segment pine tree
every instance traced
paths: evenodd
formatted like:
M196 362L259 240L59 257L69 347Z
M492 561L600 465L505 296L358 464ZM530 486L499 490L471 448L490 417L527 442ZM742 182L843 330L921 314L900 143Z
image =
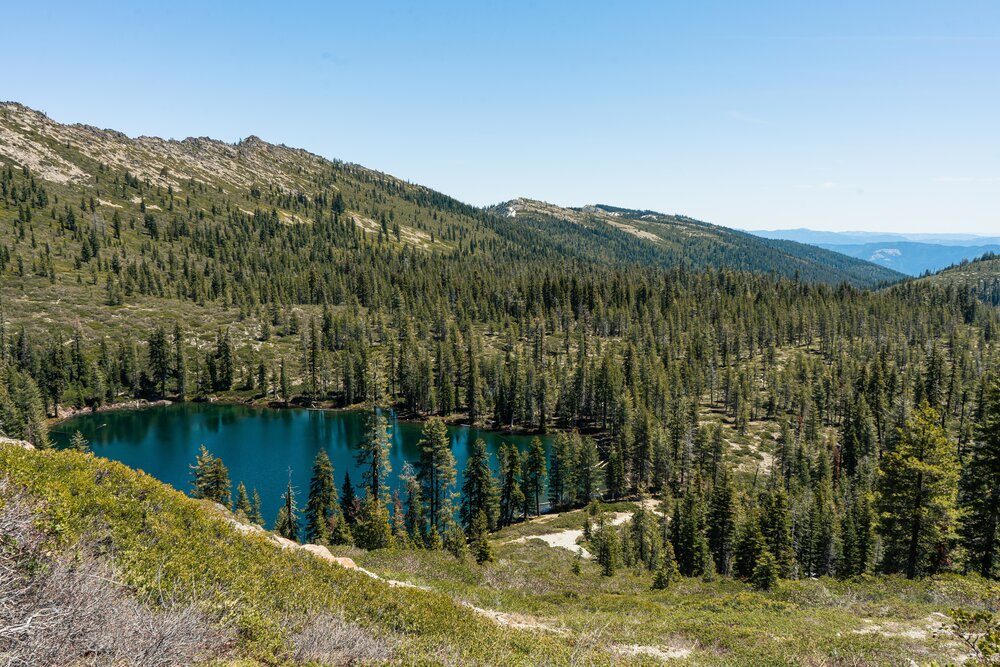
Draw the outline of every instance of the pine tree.
M708 541L714 560L716 571L721 574L727 575L731 573L734 542L735 538L735 501L731 473L727 467L723 466L710 496L707 521L708 525Z
M489 526L487 517L485 511L479 510L477 512L469 530L468 530L470 546L477 563L482 564L486 562L492 562L494 558L489 538Z
M627 530L634 562L643 564L649 571L654 571L660 563L661 557L661 541L655 515L647 507L648 497L642 496L637 509L633 514L631 521L627 525Z
M286 490L282 495L282 505L275 521L275 531L281 536L289 540L298 541L300 532L299 519L299 511L296 503L294 490L291 481L290 471Z
M969 564L984 577L996 577L997 562L1000 557L998 545L998 530L1000 526L1000 380L993 379L985 384L974 441L970 444L966 466L961 479L961 497L964 514L961 530Z
M597 526L592 535L592 545L597 562L601 566L603 576L612 577L620 565L622 558L622 550L617 528L606 520L605 514L601 514L598 518Z
M441 533L441 539L443 548L457 558L463 559L467 551L466 535L456 520L451 515L442 516L442 520L438 523L442 526Z
M363 468L363 480L368 492L369 497L380 500L383 504L388 501L388 477L391 472L391 465L389 459L391 440L388 421L384 415L376 411L372 411L368 416L365 438L357 445L356 460L357 464Z
M758 510L752 507L744 518L737 540L735 566L735 571L743 580L751 578L762 553L767 549L766 542L761 527L761 523Z
M579 438L578 453L576 461L575 482L576 482L575 499L576 504L585 504L598 497L600 472L600 459L595 440L589 436L580 438L576 433L575 438Z
M486 443L480 438L475 441L472 452L467 462L462 485L462 500L460 510L460 519L467 533L472 537L473 525L480 513L485 517L487 530L495 530L497 525L498 499L496 484L490 467Z
M37 384L29 374L8 365L0 357L0 433L9 437L26 440L41 450L50 446L43 398ZM24 340L23 333L20 340Z
M174 346L174 363L173 374L176 380L176 386L177 394L180 400L186 400L187 396L187 378L186 357L183 344L183 338L179 323L175 325L173 334Z
M893 449L883 456L880 467L877 505L884 544L882 567L885 572L903 572L911 579L920 574L937 571L946 561L955 524L958 469L952 445L940 427L940 415L925 402L906 422Z
M334 468L324 448L320 449L315 458L305 514L305 538L309 543L324 544L330 541L330 527L342 519L334 478Z
M427 522L424 512L424 505L421 485L418 480L412 464L406 462L400 475L400 479L404 487L406 496L405 523L410 543L418 547L427 547Z
M777 585L780 574L780 565L771 552L766 547L758 558L751 577L751 582L756 590L770 591Z
M686 577L704 575L712 566L711 553L705 533L705 519L701 494L692 487L684 495L681 501L675 507L675 522L673 540L673 545L679 571Z
M372 550L387 548L393 544L393 537L388 508L374 496L367 496L361 504L361 509L352 530L355 545L363 549Z
M575 482L573 478L576 465L576 449L569 433L559 431L552 445L548 469L548 497L550 506L555 510L573 502L575 495Z
M204 445L201 445L195 464L191 466L193 475L193 484L192 493L193 497L217 502L229 508L231 501L231 485L228 474L228 470L221 460L210 453Z
M451 450L451 444L446 425L440 418L432 417L425 422L420 439L417 444L420 454L416 468L417 478L422 483L423 499L427 506L427 515L432 525L442 530L442 523L453 511L452 501L453 487L456 479L455 460Z
M80 431L76 430L71 437L69 448L80 452L89 452L91 451L89 443Z
M170 367L167 336L162 327L156 327L153 332L148 342L148 354L151 377L161 396L166 393L166 383L170 373Z
M667 541L664 546L664 550L654 577L652 585L652 590L665 590L670 587L671 582L679 577L673 550L671 543Z
M241 481L237 487L237 497L234 509L235 512L247 520L250 520L253 515L254 511L244 483Z
M355 493L355 489L350 477L350 471L346 471L341 491L340 500L341 507L346 523L350 526L354 526L360 508L359 501Z
M537 436L531 441L524 467L524 476L527 488L530 492L535 514L540 516L540 504L546 481L546 460L542 441Z
M251 497L251 507L252 513L248 514L248 518L252 524L263 526L264 521L262 512L261 499L259 494L256 488L254 488Z
M761 528L767 548L777 564L779 576L787 578L792 575L795 566L792 530L792 522L787 493L782 485L776 480L772 479L770 487L761 500Z
M517 512L524 504L524 498L521 481L522 476L521 455L514 444L505 443L500 445L499 454L500 494L500 526L506 526L511 524Z
M279 364L279 377L280 397L283 403L287 405L290 399L290 387L286 368L285 359L282 357Z

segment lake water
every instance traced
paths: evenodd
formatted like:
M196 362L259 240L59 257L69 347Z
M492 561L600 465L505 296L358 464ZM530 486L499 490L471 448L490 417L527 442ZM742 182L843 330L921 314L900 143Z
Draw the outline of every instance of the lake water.
M338 492L348 470L355 486L362 483L361 469L354 462L354 445L364 438L365 413L292 409L260 409L240 405L197 403L179 403L168 406L129 411L118 411L80 415L57 425L50 434L57 446L66 446L73 432L80 431L90 443L94 453L146 472L177 489L190 493L192 464L202 444L227 465L234 490L241 480L251 493L254 487L260 492L264 518L270 525L276 515L290 472L300 508L305 506L313 460L321 447L327 451L334 466ZM460 487L463 469L477 437L485 440L494 470L497 464L495 456L501 444L509 441L525 451L531 440L531 436L513 436L461 426L449 427ZM393 444L390 456L394 489L404 462L417 462L421 423L391 421ZM548 450L551 438L542 437Z

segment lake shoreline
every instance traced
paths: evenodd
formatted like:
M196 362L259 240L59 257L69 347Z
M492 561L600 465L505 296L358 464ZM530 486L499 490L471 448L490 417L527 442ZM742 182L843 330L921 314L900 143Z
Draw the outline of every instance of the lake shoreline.
M301 410L321 412L346 413L370 410L369 404L360 403L341 407L331 403L311 405L295 402L269 401L265 399L252 399L246 400L230 396L220 397L212 395L207 397L195 399L164 398L152 400L142 399L135 399L82 408L60 407L56 417L49 416L46 421L50 428L79 416L91 414L126 411L136 411L187 403L195 404L204 403L223 405L237 405L260 409L289 410ZM546 431L521 427L505 428L496 428L491 425L472 423L462 413L453 413L439 417L450 426L462 426L496 434L514 436L545 436L562 430L554 428ZM436 415L426 415L413 411L406 411L398 408L378 406L395 411L397 421L408 423L423 423Z

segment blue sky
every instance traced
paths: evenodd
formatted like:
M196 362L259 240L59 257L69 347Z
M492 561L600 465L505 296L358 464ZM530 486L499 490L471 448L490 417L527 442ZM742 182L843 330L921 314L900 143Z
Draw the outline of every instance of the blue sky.
M382 170L480 205L525 195L563 205L602 203L680 213L734 227L1000 233L1000 2L578 2L274 3L149 3L10 3L4 9L6 63L0 96L43 110L55 119L166 137L209 136L234 141L250 134Z

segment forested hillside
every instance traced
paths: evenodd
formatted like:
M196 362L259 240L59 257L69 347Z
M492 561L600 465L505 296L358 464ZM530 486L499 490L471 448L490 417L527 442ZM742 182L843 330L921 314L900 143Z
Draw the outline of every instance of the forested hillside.
M488 535L539 514L544 501L558 511L590 507L583 541L607 578L628 570L662 591L683 575L775 590L779 580L895 574L911 578L948 574L997 575L1000 516L1000 382L998 378L996 276L987 262L977 263L975 281L921 280L873 291L894 273L820 249L758 238L683 218L604 207L566 210L523 200L485 211L373 171L250 138L234 146L205 139L171 142L55 123L21 106L0 107L0 433L46 447L47 416L139 398L248 400L275 405L389 407L426 422L421 459L404 472L406 497L389 498L383 467L389 440L386 421L376 415L358 456L370 472L360 487L338 491L319 459L302 522L290 488L277 529L290 540L471 555L485 564L496 557ZM558 431L554 451L505 449L498 462L477 454L459 491L441 419L525 432ZM196 464L195 494L230 505L248 519L256 513L244 488L234 500L224 464L205 451ZM656 498L656 512L636 510L617 524L596 503Z
M922 279L923 282L945 287L959 299L964 299L968 296L995 307L1000 307L1000 257L994 253L987 253L974 260L953 265L942 271Z
M646 210L634 210L604 205L587 206L582 208L564 208L537 201L519 199L493 207L497 213L520 221L546 235L569 230L573 234L583 234L600 241L601 252L623 263L645 262L655 266L695 269L722 267L797 278L804 281L835 283L845 281L857 286L874 286L900 280L904 277L896 271L814 246L785 240L767 239L745 232L703 222L684 216L664 214Z

